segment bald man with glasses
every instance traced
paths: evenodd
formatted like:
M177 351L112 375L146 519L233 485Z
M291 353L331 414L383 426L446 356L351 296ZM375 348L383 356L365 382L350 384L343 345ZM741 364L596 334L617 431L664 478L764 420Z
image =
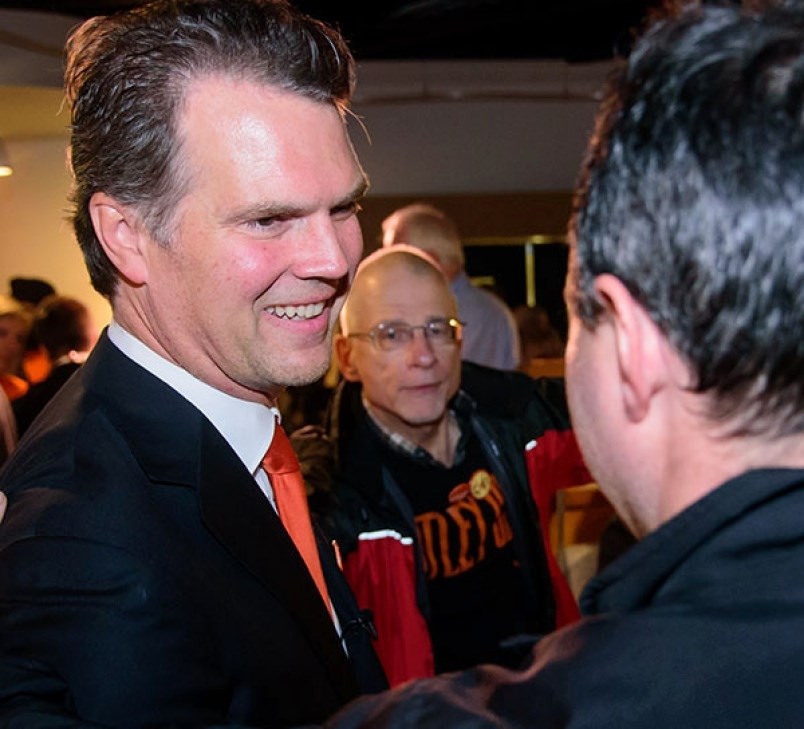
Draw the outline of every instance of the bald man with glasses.
M547 434L579 461L568 421L561 383L460 362L464 329L448 281L434 260L417 248L401 244L376 251L361 263L340 319L340 331L335 340L335 355L343 379L332 401L326 428L306 427L292 435L310 491L311 506L325 532L338 545L345 573L362 609L371 611L377 628L377 650L391 684L483 663L517 666L538 638L555 628L555 606L537 513L530 491L524 457L526 444L540 441Z

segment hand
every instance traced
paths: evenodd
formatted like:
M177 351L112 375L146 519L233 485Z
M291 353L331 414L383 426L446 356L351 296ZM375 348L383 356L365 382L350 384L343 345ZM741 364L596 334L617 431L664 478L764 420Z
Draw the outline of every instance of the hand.
M7 498L4 493L0 491L0 522L2 522L4 514L6 509L7 503Z

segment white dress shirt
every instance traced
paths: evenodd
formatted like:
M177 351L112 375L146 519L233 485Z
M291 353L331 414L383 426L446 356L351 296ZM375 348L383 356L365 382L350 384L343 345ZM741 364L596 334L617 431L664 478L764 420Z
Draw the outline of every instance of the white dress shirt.
M108 327L109 338L124 354L176 391L202 412L229 444L252 475L276 512L277 508L269 478L262 467L262 460L274 434L276 420L281 418L279 409L258 403L239 399L222 392L199 380L185 370L163 358L113 320ZM330 600L329 610L337 631L341 635L340 623ZM345 651L345 642L341 641Z
M108 327L109 338L124 354L176 391L202 412L228 443L255 479L263 492L276 510L272 487L261 465L262 459L273 437L276 419L280 417L279 410L260 403L239 399L222 392L201 381L182 368L167 360L124 329L113 320Z

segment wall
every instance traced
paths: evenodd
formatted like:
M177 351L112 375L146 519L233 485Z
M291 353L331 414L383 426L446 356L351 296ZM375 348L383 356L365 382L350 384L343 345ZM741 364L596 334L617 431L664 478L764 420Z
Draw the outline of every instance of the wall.
M489 193L572 189L596 107L593 101L500 101L481 102L445 102L360 106L355 107L367 129L371 140L353 124L353 137L357 151L372 181L372 195L439 193Z
M553 235L565 233L570 198L596 111L598 94L612 65L605 63L576 65L554 62L504 62L376 62L360 65L351 131L357 151L372 184L363 215L364 234L369 248L376 244L380 219L398 204L423 197L433 200L454 216L464 237Z
M372 182L362 217L367 250L376 246L381 219L399 205L414 200L428 199L453 217L466 238L547 235L564 235L570 207L570 196L580 165L596 107L593 101L502 101L492 102L445 102L355 107L371 138L353 122L352 134L359 157Z
M67 220L69 177L66 166L67 136L29 140L6 140L9 154L14 164L15 172L10 178L0 178L0 214L2 242L0 246L0 285L5 286L9 278L16 276L44 278L52 283L60 293L78 298L90 308L97 324L101 326L109 321L110 311L107 302L92 289L79 247L74 239L71 226Z

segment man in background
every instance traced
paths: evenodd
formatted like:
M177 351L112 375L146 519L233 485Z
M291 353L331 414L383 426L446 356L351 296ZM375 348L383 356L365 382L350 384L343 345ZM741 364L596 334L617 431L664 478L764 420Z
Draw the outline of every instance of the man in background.
M25 377L23 363L32 323L32 316L29 309L24 305L10 297L0 294L0 385L9 401L13 401L26 393L30 383Z
M567 297L570 314L566 380L574 426L591 472L633 533L643 538L588 584L581 600L585 619L540 641L523 672L486 668L413 683L389 695L362 700L328 727L575 727L743 729L800 727L804 713L804 592L799 581L804 567L804 118L804 10L744 11L735 6L690 8L677 19L660 21L638 42L603 102L574 204Z
M36 278L12 277L9 282L11 297L33 312L44 299L57 293L52 284L44 279ZM46 351L31 332L28 338L22 364L23 376L31 384L37 384L46 378L50 370L51 363Z
M378 652L391 684L483 663L517 667L534 643L557 626L556 608L539 518L531 488L544 488L559 472L557 460L569 461L563 472L577 479L561 485L590 481L570 429L561 381L536 381L521 373L500 371L460 360L463 331L448 280L432 259L417 248L401 244L379 249L361 263L341 317L341 331L335 338L335 354L343 380L334 394L327 429L305 428L292 436L308 484L313 490L311 504L328 536L339 544L345 573L361 608L372 610L378 633ZM534 483L529 482L525 454L528 444L538 452L542 466Z
M49 363L48 374L42 381L32 384L25 395L14 401L13 410L20 438L26 432L35 418L59 390L83 363L97 339L98 335L89 310L83 303L71 297L58 295L51 295L44 299L35 310L31 334L47 352Z
M361 691L385 684L381 671L368 675L376 658L329 549L317 549L300 481L278 423L276 401L285 386L315 381L328 368L334 324L363 248L356 210L368 183L347 135L345 117L353 86L354 62L340 34L283 3L267 0L162 0L118 14L85 22L69 39L65 80L72 117L73 224L95 289L110 300L114 317L84 365L56 395L35 428L11 456L0 477L9 504L0 535L0 723L24 726L295 726L323 719Z
M383 246L406 243L424 251L436 260L449 280L451 289L458 303L458 317L465 325L462 358L468 361L505 370L517 369L520 362L520 345L517 325L509 308L504 301L494 294L475 285L469 279L465 270L465 259L462 242L456 224L440 210L426 203L415 203L396 210L382 221Z

